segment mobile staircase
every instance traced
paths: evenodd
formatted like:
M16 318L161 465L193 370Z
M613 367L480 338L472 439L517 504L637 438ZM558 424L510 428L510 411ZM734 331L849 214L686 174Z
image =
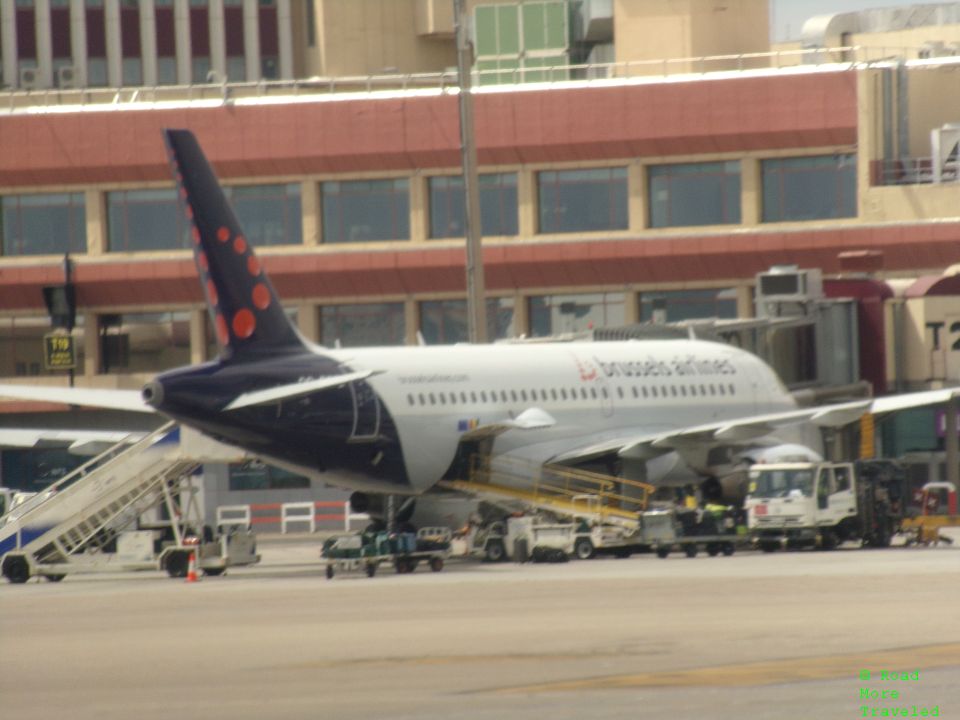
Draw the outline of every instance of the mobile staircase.
M173 423L169 423L134 444L119 443L75 470L0 520L0 573L12 583L24 583L33 575L59 582L68 573L152 569L165 569L173 576L185 576L191 551L204 555L192 536L203 531L199 525L190 525L191 515L196 515L195 493L189 477L205 458L185 451L180 442L180 429ZM163 506L170 520L163 522L172 538L157 556L132 560L107 550L122 532L138 525L144 512ZM226 558L207 553L209 574L221 573Z

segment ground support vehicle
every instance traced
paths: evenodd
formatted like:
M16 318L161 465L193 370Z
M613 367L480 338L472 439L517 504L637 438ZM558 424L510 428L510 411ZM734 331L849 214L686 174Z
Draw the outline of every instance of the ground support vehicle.
M470 545L472 554L490 562L498 562L508 560L519 562L562 562L567 560L574 552L579 524L573 523L542 522L534 516L512 516L503 521L496 521L475 530Z
M931 482L924 485L920 492L920 514L903 519L902 526L903 532L908 535L906 545L920 544L925 545L944 543L952 545L953 539L940 533L943 527L960 527L960 516L958 512L957 489L951 482Z
M652 550L661 558L666 558L675 549L681 550L687 557L695 557L701 549L711 556L723 555L728 556L733 554L740 539L736 532L732 511L725 506L708 506L708 509L683 509L667 508L650 510L641 514L641 525L638 535L639 542Z
M904 510L905 475L898 464L884 460L861 460L854 462L788 463L753 466L749 474L749 491L745 503L751 540L763 551L771 552L783 546L790 548L813 547L829 550L846 541L859 539L863 546L888 547L894 534L900 531Z
M199 441L185 449L180 430L170 423L134 444L120 443L85 463L43 491L31 497L0 518L0 571L11 583L24 583L32 576L42 576L55 582L74 572L110 572L151 569L165 570L173 577L186 577L190 555L195 553L197 566L207 574L220 574L229 566L257 562L255 535L247 528L235 528L218 536L204 527L192 475L203 459L219 460L236 454L231 448L222 456L211 441ZM154 520L146 526L143 519L152 515Z
M350 572L362 572L373 578L381 564L391 564L399 574L414 572L420 562L425 562L434 573L441 571L451 551L451 532L450 528L426 527L414 533L385 532L341 535L330 538L324 543L321 554L325 561L325 576L331 580L337 573Z

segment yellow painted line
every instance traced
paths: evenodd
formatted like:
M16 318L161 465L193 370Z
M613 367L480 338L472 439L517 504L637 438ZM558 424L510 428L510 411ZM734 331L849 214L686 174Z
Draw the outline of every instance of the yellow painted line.
M859 671L864 670L875 672L886 670L898 672L960 666L960 643L952 643L865 653L771 661L673 671L639 673L498 689L493 692L505 694L649 687L732 687L759 686L816 680L847 679L859 681Z

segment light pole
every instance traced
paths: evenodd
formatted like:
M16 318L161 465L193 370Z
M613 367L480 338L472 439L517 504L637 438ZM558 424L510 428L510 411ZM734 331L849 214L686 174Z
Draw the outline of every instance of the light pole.
M472 46L470 42L464 5L466 0L453 0L459 83L459 114L464 193L464 220L466 244L466 271L468 338L471 343L484 343L487 339L484 275L481 240L479 195L473 115L473 99L471 88Z

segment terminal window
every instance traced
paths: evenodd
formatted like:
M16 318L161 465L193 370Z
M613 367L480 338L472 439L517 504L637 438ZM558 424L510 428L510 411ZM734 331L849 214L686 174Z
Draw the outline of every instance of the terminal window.
M45 194L11 195L0 198L0 234L4 256L12 256L75 253L86 253L86 219L83 193Z
M272 245L302 245L302 219L301 186L298 182L289 184L275 184L225 187L224 191L234 210L248 240L256 247Z
M648 184L650 215L650 226L656 228L662 227L737 224L741 222L741 178L739 161L727 161L651 166L648 170Z
M517 199L517 176L514 172L479 175L480 224L482 236L512 236L518 233ZM461 238L465 236L464 215L464 190L462 176L439 176L429 178L430 238Z
M179 206L176 191L171 189L158 189L117 191L107 193L109 251L114 252L183 249L190 247L188 227Z
M769 159L761 162L762 186L762 222L781 222L856 217L856 164L854 154L843 154L806 157Z
M344 347L356 347L382 345L402 345L405 340L405 316L403 303L366 303L323 306L320 311L320 339L325 345L332 346L338 343Z
M405 178L392 179L325 182L321 185L323 228L323 238L325 243L356 242L382 240L409 240L409 181Z
M623 167L557 171L542 171L537 174L539 205L539 233L555 233L612 230L625 230L628 226L627 195L627 170Z

